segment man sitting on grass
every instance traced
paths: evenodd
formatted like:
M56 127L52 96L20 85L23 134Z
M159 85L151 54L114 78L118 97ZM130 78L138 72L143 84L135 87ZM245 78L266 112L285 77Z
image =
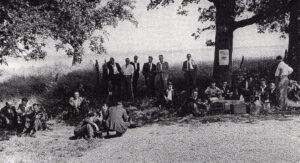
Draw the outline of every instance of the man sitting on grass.
M126 111L123 106L122 102L118 102L116 106L113 106L108 109L108 116L105 125L107 130L116 131L116 135L114 136L122 136L127 130L127 129L130 125L130 120L129 116L128 116Z
M79 113L86 115L87 111L86 109L85 111L84 103L86 102L84 98L80 96L79 92L77 91L74 92L74 97L72 97L69 99L69 103L71 108L70 107L69 114L72 116L77 116L81 114Z
M102 120L101 118L97 113L93 112L89 112L88 115L88 117L81 121L78 126L74 129L74 136L69 139L77 139L84 138L90 140L88 139L92 139L95 137L99 135L101 138L102 136L100 129L99 130Z
M191 114L193 114L195 116L204 116L206 114L207 110L207 103L200 101L202 100L198 98L198 89L194 90L193 89L191 97L188 99L184 105L183 109L180 111L179 115L181 116L185 116Z
M161 106L165 107L170 108L174 107L175 95L175 90L173 89L173 85L170 81L168 84L168 88L164 91L162 95Z
M205 93L210 102L213 102L218 100L222 95L223 91L216 86L216 82L214 81L213 80L208 88L207 86L207 90L206 88Z
M43 130L47 129L46 122L48 118L46 113L45 112L42 108L40 104L33 104L33 108L35 116L34 119L35 117L34 121L34 125L35 131L42 130Z
M2 127L8 129L14 129L16 127L17 121L17 115L15 107L10 105L7 101L6 104L0 111L0 116L2 123Z
M223 93L222 92L222 97L226 100L230 99L231 98L233 94L229 86L227 81L223 81L223 82L220 88L221 89Z

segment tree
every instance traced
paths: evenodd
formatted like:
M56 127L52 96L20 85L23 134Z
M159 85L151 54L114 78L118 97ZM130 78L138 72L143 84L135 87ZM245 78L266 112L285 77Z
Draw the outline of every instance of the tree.
M297 81L300 82L300 37L300 31L299 33L300 25L300 1L298 0L289 0L290 2L288 8L289 6L290 16L290 20L288 34L289 32L289 40L288 55L287 60L289 64L291 64L295 71L294 75Z
M84 42L88 41L90 49L97 54L106 53L103 43L108 34L105 29L105 27L110 26L116 27L119 21L129 21L135 24L137 24L132 12L134 8L134 1L130 0L108 0L104 1L100 0L8 0L4 1L0 1L0 45L2 60L4 62L6 56L22 57L23 54L26 50L29 54L25 56L25 59L37 59L46 57L46 53L42 51L42 47L46 45L44 42L49 37L60 42L56 45L57 50L64 49L66 54L73 57L73 65L81 62L83 53L82 51ZM100 33L99 35L95 35L95 32Z
M214 23L202 29L198 28L196 32L191 35L196 38L200 37L201 33L207 30L216 30L215 44L214 67L213 75L215 79L219 81L226 80L231 84L232 68L232 61L233 39L233 35L234 31L240 28L250 25L254 24L258 24L258 32L262 33L268 30L271 32L282 32L283 34L287 31L288 17L289 16L286 11L287 0L228 0L207 0L212 3L210 6L202 8L200 5L200 0L181 0L181 4L178 10L178 14L185 15L189 13L185 9L187 5L194 4L199 5L199 11L200 15L198 20L203 23L204 22L212 22ZM169 5L170 3L174 3L174 0L151 0L148 6L148 9L152 9L156 8L160 5L165 6ZM229 51L229 65L219 65L219 50L223 50L226 49ZM245 19L246 15L253 15L250 17ZM282 35L283 38L286 35Z

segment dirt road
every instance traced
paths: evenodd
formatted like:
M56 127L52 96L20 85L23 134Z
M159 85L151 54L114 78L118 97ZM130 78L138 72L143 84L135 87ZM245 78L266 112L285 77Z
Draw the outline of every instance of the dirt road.
M196 119L190 121L190 123L181 123L155 124L149 125L139 128L131 129L122 137L103 140L99 139L89 142L85 140L67 140L72 134L73 127L57 124L53 126L54 131L38 132L36 138L12 136L9 141L0 141L0 163L17 162L79 162L90 163L99 162L103 163L122 162L207 162L300 162L300 117L292 117L281 117L264 120L252 120L248 118L238 121L230 121L210 123L204 123Z

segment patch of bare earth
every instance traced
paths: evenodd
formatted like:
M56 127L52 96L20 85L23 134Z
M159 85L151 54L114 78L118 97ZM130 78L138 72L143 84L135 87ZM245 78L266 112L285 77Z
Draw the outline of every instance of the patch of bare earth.
M1 141L0 148L0 154L1 162L80 162L89 163L100 162L102 163L123 162L210 162L299 162L300 158L300 117L296 116L276 116L260 118L245 116L230 116L217 116L210 118L206 118L170 119L165 122L159 122L139 128L129 129L123 137L101 140L103 139L97 139L91 142L84 140L67 140L72 134L74 127L57 124L53 126L54 131L39 132L35 138L12 136L9 141Z

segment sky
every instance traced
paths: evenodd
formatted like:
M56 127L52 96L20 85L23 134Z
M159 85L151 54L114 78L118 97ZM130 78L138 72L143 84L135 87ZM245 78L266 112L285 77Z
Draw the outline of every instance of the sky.
M116 28L106 28L110 35L108 40L106 40L105 45L107 52L105 58L112 56L116 57L121 53L126 55L131 54L139 54L139 52L167 51L178 58L170 58L177 61L185 58L172 53L179 50L185 54L190 51L203 49L207 48L205 42L210 39L214 39L215 35L215 31L209 31L202 34L199 39L196 40L190 35L196 31L198 27L204 27L208 24L203 24L197 21L199 14L197 10L198 6L194 5L190 6L188 16L184 16L176 14L180 0L175 0L175 4L170 4L169 6L147 11L147 5L150 0L136 0L136 7L133 12L138 22L138 27L128 22L120 22ZM259 46L266 50L267 46L281 45L280 46L283 51L287 47L288 39L280 39L278 33L274 33L258 34L255 24L243 28L237 29L234 33L234 47L244 47L246 48ZM46 61L34 62L26 62L21 59L8 59L9 67L0 65L0 69L21 68L31 66L38 66L48 64L54 64L57 62L71 63L71 58L67 58L62 51L56 52L53 41L49 41L45 49L48 54ZM205 53L200 51L199 54L206 55L210 58L213 58L213 50L211 46L211 50ZM206 0L202 0L200 6L203 7L211 4ZM263 54L267 52L261 50L258 54ZM55 58L51 58L51 56L59 56ZM87 49L86 53L90 53ZM271 51L270 54L275 52Z
M128 22L120 22L117 28L109 29L110 36L108 41L105 43L108 51L126 52L145 51L173 50L192 49L200 49L206 47L205 42L210 39L214 39L215 35L215 31L208 31L202 34L199 39L196 40L190 35L197 30L197 27L205 27L205 25L197 21L199 14L197 11L197 5L189 7L189 12L188 16L177 15L176 12L178 8L178 0L175 3L165 7L148 11L146 7L149 1L147 0L140 0L136 2L136 7L134 11L135 16L138 22L138 27ZM278 33L266 34L258 34L257 31L256 24L238 29L234 33L234 46L237 47L262 46L277 45L287 44L288 40L280 39ZM210 4L207 0L202 0L200 6L206 6Z

